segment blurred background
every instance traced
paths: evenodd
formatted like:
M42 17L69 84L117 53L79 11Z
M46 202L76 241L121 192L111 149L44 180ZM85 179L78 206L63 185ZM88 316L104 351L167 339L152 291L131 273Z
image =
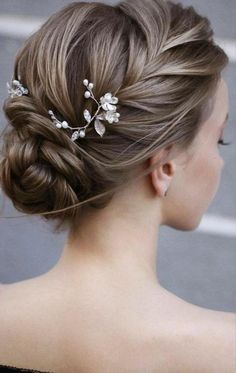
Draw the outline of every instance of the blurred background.
M236 109L235 105L236 97L236 4L235 0L182 0L183 5L193 5L199 13L206 16L210 19L215 35L215 39L228 54L230 63L222 75L228 84L230 104L229 119L225 132L225 141L233 141L232 146L220 147L220 151L225 161L221 182L218 192L213 202L204 216L200 225L197 230L190 232L178 231L168 227L161 227L159 243L157 270L157 275L162 286L178 296L194 304L207 308L231 312L236 312L236 158ZM56 264L62 252L67 233L55 235L51 231L50 225L43 222L40 218L27 216L13 219L0 218L0 283L11 283L38 276L46 272ZM56 0L52 1L44 0L0 0L0 96L1 108L4 100L7 95L6 82L11 79L15 54L22 43L42 22L54 12L72 1L66 0ZM11 201L0 193L1 216L17 216L22 215L13 208ZM1 109L0 115L0 131L7 124ZM115 4L114 0L102 2Z

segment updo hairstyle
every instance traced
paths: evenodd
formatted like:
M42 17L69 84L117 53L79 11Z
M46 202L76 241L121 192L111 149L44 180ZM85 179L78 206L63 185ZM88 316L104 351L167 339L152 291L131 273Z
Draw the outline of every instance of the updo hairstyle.
M28 88L30 95L6 98L3 108L8 123L2 135L0 174L0 184L3 191L12 201L16 209L27 214L37 214L48 220L54 220L57 232L71 227L85 208L103 208L108 205L116 191L130 181L148 174L154 168L143 168L150 156L170 144L174 144L181 149L188 149L200 128L203 110L215 91L222 71L228 62L227 54L213 41L213 33L208 18L199 15L193 7L185 7L180 3L161 0L125 0L113 6L99 2L73 2L54 14L34 33L24 43L16 55L12 80L20 76L23 86ZM65 120L73 127L82 126L85 122L83 115L85 108L94 113L97 108L95 101L84 98L85 88L82 81L86 78L94 84L93 93L98 99L106 92L110 92L119 99L117 110L120 114L119 122L115 125L106 123L106 134L101 138L90 124L85 137L72 143L69 133L52 125L48 110L52 109L59 120Z

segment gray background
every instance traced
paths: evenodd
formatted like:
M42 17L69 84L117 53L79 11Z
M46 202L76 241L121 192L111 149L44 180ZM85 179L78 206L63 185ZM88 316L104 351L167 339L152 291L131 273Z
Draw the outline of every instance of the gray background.
M182 232L166 227L161 227L160 233L157 270L159 280L163 286L180 297L194 304L211 309L236 312L236 239L234 234L228 236L227 229L220 234L216 229L212 233L206 222L206 233L200 228L192 232ZM46 272L55 265L60 256L67 233L56 235L51 233L50 226L38 218L29 216L21 218L9 219L0 218L0 283L11 283L34 277ZM228 85L230 102L230 117L225 134L225 140L235 140L231 146L220 148L225 164L218 193L209 209L206 215L216 215L221 217L231 218L234 225L236 221L236 195L235 191L236 171L235 163L236 157L235 133L236 113L235 105L236 93L235 61L232 60L223 75ZM229 38L236 46L236 30L235 26L236 14L236 5L235 0L193 0L189 1L183 0L183 4L192 5L201 13L210 19L217 38ZM46 17L71 1L55 0L50 2L45 0L38 1L28 0L0 0L0 16L7 15L16 15ZM14 36L9 37L0 31L0 102L2 103L6 95L5 83L11 78L14 57L23 40ZM21 215L14 208L9 200L1 197L1 202L4 206L1 216L16 216ZM0 128L5 127L5 120L1 110L0 117Z

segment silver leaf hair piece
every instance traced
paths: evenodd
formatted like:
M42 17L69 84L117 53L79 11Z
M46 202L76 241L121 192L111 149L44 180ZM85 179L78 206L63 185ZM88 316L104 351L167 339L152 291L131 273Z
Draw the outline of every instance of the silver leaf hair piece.
M79 138L84 138L86 134L86 129L90 124L95 117L94 126L97 133L102 137L106 130L106 126L100 121L106 121L110 123L110 124L114 122L117 123L119 120L120 114L116 112L116 105L118 102L118 98L113 96L110 92L106 94L100 98L100 102L97 101L94 96L92 90L94 86L93 83L89 83L88 79L84 79L83 83L87 88L87 89L84 95L85 98L91 98L97 103L98 107L96 113L92 116L90 112L86 109L83 113L85 119L87 123L84 127L73 127L69 126L68 122L58 120L55 116L52 110L47 111L50 115L53 122L57 128L70 129L74 131L71 137L71 141L75 141ZM101 108L104 110L104 111L98 115Z
M94 86L93 83L89 83L88 79L84 79L83 83L87 88L87 89L84 95L85 98L91 98L97 103L98 107L95 114L92 116L90 112L86 109L83 113L87 124L81 127L71 127L66 120L61 121L57 119L55 115L51 109L47 111L51 117L52 123L59 129L69 129L73 131L71 138L73 142L80 138L84 138L86 134L86 129L95 117L94 125L95 131L102 137L106 130L106 128L102 121L106 121L110 123L115 123L119 122L120 114L116 110L116 105L118 102L118 98L113 96L110 92L101 97L99 103L95 98L93 94L92 90ZM20 82L20 77L18 77L18 80L13 80L11 85L7 82L8 93L12 97L26 95L29 93L28 89L24 87ZM102 107L103 113L98 114Z

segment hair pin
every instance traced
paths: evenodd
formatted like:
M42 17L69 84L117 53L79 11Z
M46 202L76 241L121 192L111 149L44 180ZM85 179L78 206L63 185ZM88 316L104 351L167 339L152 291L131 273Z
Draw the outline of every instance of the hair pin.
M118 102L118 98L113 96L110 92L101 97L99 103L95 98L92 91L94 84L88 81L88 79L84 79L83 82L87 89L83 96L86 98L91 98L97 103L98 107L95 114L93 116L86 108L83 113L87 124L81 127L71 127L67 121L61 121L57 119L55 115L51 109L47 111L51 117L52 123L59 129L69 129L74 131L71 137L71 141L75 141L79 138L84 138L86 134L86 129L95 118L94 125L95 131L102 137L106 130L106 128L102 121L106 121L110 123L115 123L119 122L120 115L117 111L116 105ZM7 82L8 93L12 97L20 96L29 94L28 88L23 87L20 81L20 76L18 76L18 80L13 79L11 85ZM103 109L103 112L99 114L99 110Z
M100 121L106 121L110 123L110 124L114 122L117 123L119 120L120 114L116 112L116 105L118 102L118 98L113 96L110 92L106 94L100 98L100 102L97 101L94 96L92 90L94 86L91 82L89 83L88 79L84 79L83 83L87 88L87 89L84 95L85 98L91 98L97 103L98 107L96 113L92 116L90 112L86 109L83 114L85 119L87 123L84 127L73 127L69 126L68 122L58 120L55 116L52 110L47 111L50 115L53 122L57 128L70 129L74 131L71 137L71 141L75 141L79 138L84 138L86 134L86 129L90 124L95 117L94 127L97 133L102 137L106 130L106 126ZM101 108L104 110L103 113L98 114Z
M10 86L9 82L6 83L7 85L8 92L9 94L12 98L17 96L28 95L28 89L23 87L23 86L20 82L20 77L19 80L12 80L11 84Z

